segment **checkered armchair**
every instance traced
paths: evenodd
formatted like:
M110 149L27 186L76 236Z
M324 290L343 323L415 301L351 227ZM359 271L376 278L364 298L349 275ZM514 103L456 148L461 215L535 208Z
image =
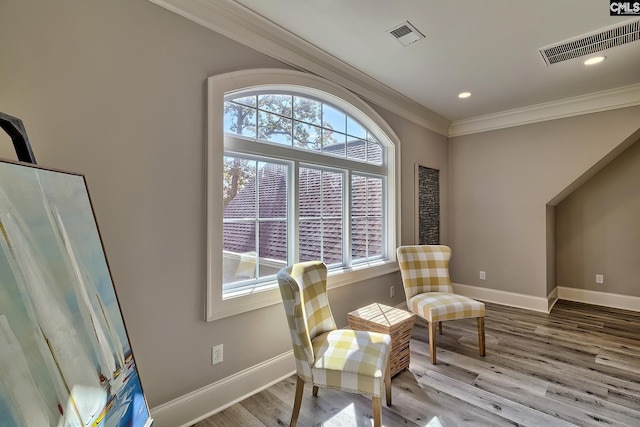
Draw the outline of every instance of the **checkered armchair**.
M453 320L467 318L477 318L479 348L481 357L485 355L485 337L484 324L485 308L484 303L453 293L449 272L449 261L451 257L451 250L448 246L440 245L413 245L397 247L397 256L409 311L414 313L426 320L429 324L429 337L430 355L432 364L436 364L436 341L435 326L439 324L439 331L442 335L442 321Z
M317 261L299 263L281 269L277 277L291 336L297 376L297 381L293 411L290 426L296 425L302 399L302 394L305 382L313 384L313 395L317 396L319 387L335 389L372 396L374 426L381 426L381 395L385 392L387 406L391 405L391 390L389 357L391 342L390 336L382 333L337 329L329 304L326 289L327 270L324 263Z

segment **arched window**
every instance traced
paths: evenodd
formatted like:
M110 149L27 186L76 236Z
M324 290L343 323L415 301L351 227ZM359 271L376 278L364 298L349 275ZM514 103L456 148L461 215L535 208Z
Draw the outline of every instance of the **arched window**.
M214 319L278 302L276 275L280 268L295 262L320 259L329 267L329 288L394 271L397 221L395 197L397 146L393 132L369 106L349 92L324 80L300 72L279 70L251 70L211 77L208 82L209 90L208 257L208 320Z

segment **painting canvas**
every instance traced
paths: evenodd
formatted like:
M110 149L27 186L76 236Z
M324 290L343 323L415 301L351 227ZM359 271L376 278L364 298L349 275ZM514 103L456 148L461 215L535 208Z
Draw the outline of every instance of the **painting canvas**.
M73 426L144 427L152 423L110 274L84 178L80 175L50 170L8 161L0 161L0 425L4 427Z

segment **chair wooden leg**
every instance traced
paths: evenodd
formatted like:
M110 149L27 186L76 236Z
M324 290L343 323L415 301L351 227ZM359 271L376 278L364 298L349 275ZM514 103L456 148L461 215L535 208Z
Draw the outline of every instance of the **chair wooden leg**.
M484 321L484 317L478 317L477 320L478 332L479 348L480 356L485 356L485 334Z
M392 402L391 391L391 364L390 357L389 357L385 374L385 380L386 404L387 406L391 406Z
M379 396L377 397L372 397L372 407L374 423L374 427L381 427L382 410L381 401L381 397Z
M293 410L290 423L290 427L294 427L296 426L301 404L303 393L304 386L305 382L301 377L297 377L296 389L295 393L294 404Z
M318 393L319 387L314 385L312 391L312 395L315 397L317 397Z
M432 364L436 365L436 341L435 343L436 337L435 328L437 322L429 322L429 340L430 356Z
M439 334L442 335L443 333L443 322L438 322L439 328Z

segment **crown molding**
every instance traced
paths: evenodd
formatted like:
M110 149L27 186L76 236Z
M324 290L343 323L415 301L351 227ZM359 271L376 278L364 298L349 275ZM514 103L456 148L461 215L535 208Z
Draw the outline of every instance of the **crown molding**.
M551 120L640 105L640 84L620 88L532 106L455 121L450 121L306 41L232 0L149 0L149 1L292 67L324 78L354 92L361 97L416 124L448 137L454 137Z
M640 105L640 83L611 90L598 92L586 95L531 106L452 122L448 136L453 137L523 125L557 119Z
M445 136L449 134L450 121L401 94L351 66L232 0L148 0L154 3L229 38L297 69L317 75L340 85L354 92L363 98L430 130Z

